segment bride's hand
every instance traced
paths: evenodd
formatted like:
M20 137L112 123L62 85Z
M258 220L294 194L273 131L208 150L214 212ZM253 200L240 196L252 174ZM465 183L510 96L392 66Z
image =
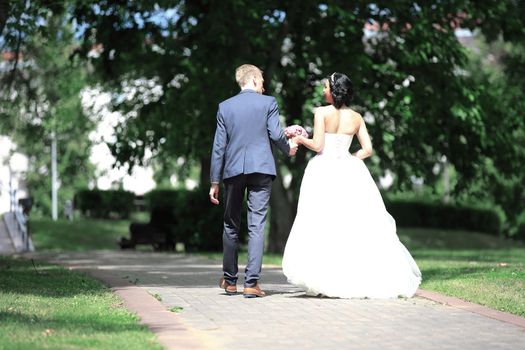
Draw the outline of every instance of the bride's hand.
M302 144L301 139L302 136L298 135L300 136L296 136L292 138L292 142L298 145L301 145Z

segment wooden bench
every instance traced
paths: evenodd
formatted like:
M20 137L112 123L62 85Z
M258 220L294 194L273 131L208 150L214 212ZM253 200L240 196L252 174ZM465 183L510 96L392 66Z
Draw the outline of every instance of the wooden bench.
M136 245L142 244L151 245L155 251L160 251L175 250L175 229L176 219L173 214L173 208L168 206L163 207L154 207L151 213L149 223L131 223L129 228L130 234L130 238L122 237L118 243L121 249L135 249Z

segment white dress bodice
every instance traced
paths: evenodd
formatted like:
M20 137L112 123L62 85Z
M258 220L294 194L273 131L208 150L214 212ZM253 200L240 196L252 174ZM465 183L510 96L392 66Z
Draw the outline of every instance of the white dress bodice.
M349 149L354 135L341 134L329 133L325 133L325 138L324 147L319 153L318 151L318 156L328 157L333 158L340 158L349 155Z

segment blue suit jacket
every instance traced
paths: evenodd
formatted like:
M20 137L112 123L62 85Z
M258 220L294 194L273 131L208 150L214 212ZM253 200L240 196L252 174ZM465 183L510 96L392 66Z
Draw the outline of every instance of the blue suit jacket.
M276 168L270 140L284 153L288 155L290 148L288 142L280 125L278 108L275 98L257 93L253 90L246 89L219 104L217 116L217 125L211 158L211 182L218 182L222 179L226 179L240 174L261 173L276 176Z

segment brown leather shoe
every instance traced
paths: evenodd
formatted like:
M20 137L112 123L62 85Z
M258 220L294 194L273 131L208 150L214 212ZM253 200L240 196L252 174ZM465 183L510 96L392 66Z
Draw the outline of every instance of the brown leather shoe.
M266 296L266 293L260 289L258 282L254 287L245 287L243 293L244 297L247 298L251 298L262 297Z
M220 280L219 287L225 290L226 294L231 295L233 295L237 293L237 286L228 284L224 278L223 276Z

